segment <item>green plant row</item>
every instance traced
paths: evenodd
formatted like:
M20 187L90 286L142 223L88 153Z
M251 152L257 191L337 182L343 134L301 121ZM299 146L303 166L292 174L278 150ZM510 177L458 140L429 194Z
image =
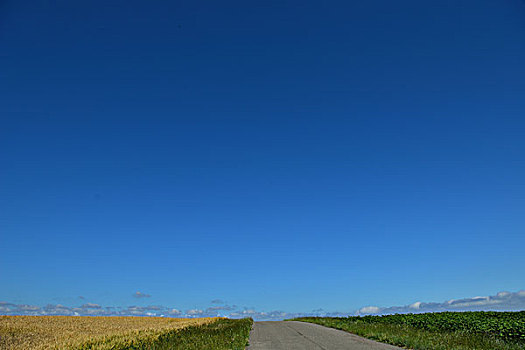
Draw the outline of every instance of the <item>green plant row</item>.
M78 350L108 349L115 350L161 350L176 349L193 350L214 349L221 350L225 349L244 350L248 342L249 335L253 322L251 318L244 319L220 319L209 324L188 327L176 330L172 330L162 333L155 337L142 337L138 334L125 339L120 339L116 342L111 340L85 343L74 349Z
M506 340L525 340L525 311L519 312L449 312L435 313L413 314L401 314L381 316L374 316L354 317L353 320L358 320L361 322L372 323L400 324L430 331L459 331L469 333L485 334Z
M500 349L507 348L525 349L525 311L518 312L453 312L410 314L401 314L378 316L355 316L339 318L308 317L295 320L310 322L348 331L362 336L397 345L419 349L432 349L432 346L440 349L442 344L449 343L442 349Z
M458 331L454 332L434 332L399 324L375 323L368 323L352 321L347 319L317 318L313 319L305 318L300 320L319 324L325 326L343 330L367 338L401 347L405 349L430 350L525 350L525 344L513 341L506 341L492 337L478 334L471 334Z

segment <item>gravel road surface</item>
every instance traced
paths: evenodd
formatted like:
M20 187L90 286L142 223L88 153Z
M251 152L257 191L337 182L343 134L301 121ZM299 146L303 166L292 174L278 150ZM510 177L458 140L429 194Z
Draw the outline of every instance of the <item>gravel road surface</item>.
M399 350L400 348L366 339L343 331L325 327L314 324L295 321L270 321L266 322L255 322L254 327L250 334L248 350L292 350L296 349L307 350L347 350Z

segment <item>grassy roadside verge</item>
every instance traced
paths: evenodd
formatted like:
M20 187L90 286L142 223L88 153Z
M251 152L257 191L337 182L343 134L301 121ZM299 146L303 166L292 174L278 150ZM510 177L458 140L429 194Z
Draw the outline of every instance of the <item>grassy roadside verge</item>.
M294 320L319 324L325 326L343 330L363 337L382 342L409 349L424 350L493 350L497 349L506 350L525 350L525 343L519 340L507 339L499 339L491 335L470 332L468 328L462 329L459 328L453 331L435 330L424 329L420 328L416 325L412 325L389 322L387 316L381 318L376 316L378 319L369 318L365 320L359 317L335 318L310 317L294 319Z
M108 349L115 350L171 350L175 349L194 350L212 349L223 350L229 349L238 350L244 350L248 342L249 334L253 323L253 319L219 319L216 321L208 324L192 326L177 330L168 331L159 335L154 339L141 339L140 337L130 338L128 341L116 343L109 341L86 342L73 350L104 350Z

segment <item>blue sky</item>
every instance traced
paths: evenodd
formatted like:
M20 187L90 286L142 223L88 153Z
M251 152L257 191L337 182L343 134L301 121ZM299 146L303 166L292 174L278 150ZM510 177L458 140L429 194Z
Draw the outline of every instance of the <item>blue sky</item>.
M0 121L0 301L15 305L79 305L88 303L117 307L162 305L179 310L203 310L216 304L212 300L243 310L280 310L297 313L320 309L349 313L367 305L381 307L490 295L506 290L517 293L525 287L525 226L525 1L516 0L374 1L363 2L247 1L89 1L4 1L0 6ZM136 291L150 296L137 299Z

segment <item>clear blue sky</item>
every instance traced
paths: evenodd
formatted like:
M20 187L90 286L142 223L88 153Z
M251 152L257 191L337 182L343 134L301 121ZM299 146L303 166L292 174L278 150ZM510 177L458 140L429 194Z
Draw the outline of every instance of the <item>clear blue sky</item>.
M244 1L7 1L0 3L0 301L31 304L79 304L78 296L102 305L160 304L185 309L206 307L213 298L260 310L308 311L316 308L349 311L368 304L386 306L480 295L525 288L525 196L525 4L522 0ZM137 291L152 295L137 301L131 295Z

